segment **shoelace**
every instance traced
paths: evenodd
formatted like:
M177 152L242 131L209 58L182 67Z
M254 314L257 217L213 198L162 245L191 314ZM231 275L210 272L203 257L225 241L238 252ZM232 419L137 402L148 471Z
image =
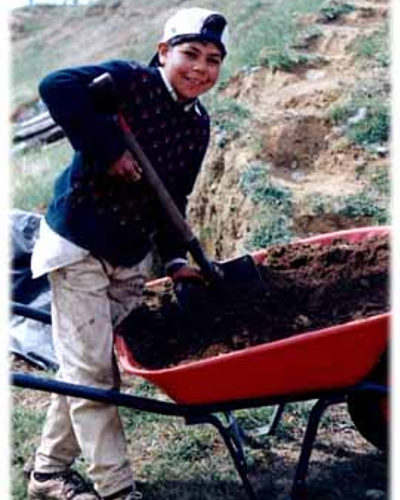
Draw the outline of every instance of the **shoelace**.
M66 489L65 493L68 500L73 499L77 495L83 493L90 493L88 492L94 493L94 491L86 481L82 478L80 474L75 471L69 471L61 475L60 476L66 480Z

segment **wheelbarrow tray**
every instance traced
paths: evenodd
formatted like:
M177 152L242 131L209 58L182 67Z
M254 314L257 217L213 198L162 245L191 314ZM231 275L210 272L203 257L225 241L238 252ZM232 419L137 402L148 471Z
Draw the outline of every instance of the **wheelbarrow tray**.
M371 317L325 328L233 352L164 369L150 370L143 367L137 362L122 337L116 335L115 344L121 367L126 373L140 376L155 384L178 403L189 404L204 404L228 401L301 394L328 389L338 389L351 386L361 381L372 369L387 346L390 317L390 312ZM335 232L300 240L303 242L328 244L340 237L352 243L379 234L388 234L389 227L370 227ZM265 252L261 251L252 255L260 263L265 256Z

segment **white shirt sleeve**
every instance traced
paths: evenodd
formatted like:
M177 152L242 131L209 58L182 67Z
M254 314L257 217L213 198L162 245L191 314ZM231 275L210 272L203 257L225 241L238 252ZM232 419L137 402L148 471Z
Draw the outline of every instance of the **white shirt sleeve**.
M39 236L34 247L31 260L31 265L32 277L36 278L57 269L81 260L89 254L89 251L71 242L58 234L49 227L43 217L40 224Z

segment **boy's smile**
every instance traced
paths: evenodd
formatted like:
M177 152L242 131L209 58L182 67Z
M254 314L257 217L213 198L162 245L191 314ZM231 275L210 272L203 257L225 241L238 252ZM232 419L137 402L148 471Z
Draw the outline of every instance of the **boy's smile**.
M216 82L218 78L222 61L222 56L220 50L214 43L191 41L172 46L162 42L159 45L159 59L167 78L173 87L177 94L179 99L183 101L195 98L212 88Z

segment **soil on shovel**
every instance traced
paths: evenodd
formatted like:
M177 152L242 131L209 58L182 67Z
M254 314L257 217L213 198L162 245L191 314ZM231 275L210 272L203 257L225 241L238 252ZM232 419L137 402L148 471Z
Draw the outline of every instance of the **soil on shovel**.
M258 266L261 274L267 284L266 293L248 293L239 297L233 292L208 289L191 284L187 284L185 302L178 301L172 284L168 281L158 290L146 289L144 305L133 311L117 332L124 337L136 360L144 367L151 369L160 369L241 349L299 334L380 314L389 310L389 236L379 235L354 243L338 239L329 244L292 243L288 245L278 245L268 248L265 262Z

